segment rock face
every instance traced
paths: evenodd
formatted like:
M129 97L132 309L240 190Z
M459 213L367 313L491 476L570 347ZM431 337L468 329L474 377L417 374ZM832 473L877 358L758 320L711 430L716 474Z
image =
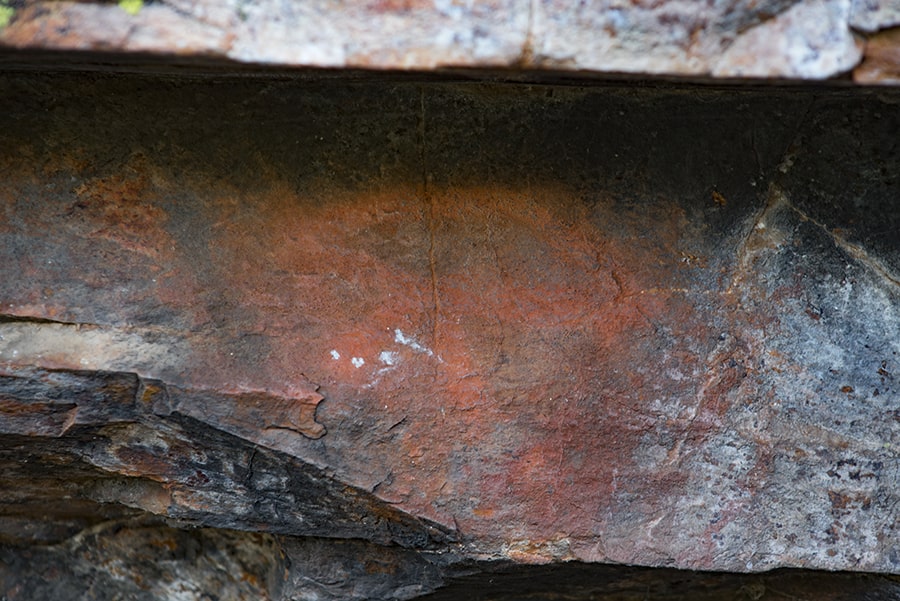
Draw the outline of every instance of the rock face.
M731 0L701 3L688 0L571 2L556 0L497 0L469 2L450 0L384 0L346 3L279 0L125 0L121 2L26 0L0 4L0 46L48 50L80 50L208 57L244 62L313 67L400 69L433 69L441 67L501 67L725 78L746 77L817 79L837 77L856 68L866 50L866 38L900 23L900 11L895 0ZM891 68L896 72L898 61L892 56Z
M470 574L493 570L518 578L509 563L587 562L740 572L792 567L898 574L900 315L899 94L890 90L733 89L437 82L403 77L189 77L12 71L0 75L0 513L0 587L8 599L59 598L92 582L91 598L153 598L168 589L196 599L212 588L227 598L411 598L441 587L505 598ZM835 576L804 588L812 600L898 594L891 578ZM715 584L757 600L802 586L783 573ZM603 581L643 599L627 568L615 568ZM596 594L562 573L559 590ZM653 575L670 592L680 576Z
M869 42L865 60L860 67L855 70L854 77L856 82L864 84L895 84L900 83L900 27L881 32L871 38Z

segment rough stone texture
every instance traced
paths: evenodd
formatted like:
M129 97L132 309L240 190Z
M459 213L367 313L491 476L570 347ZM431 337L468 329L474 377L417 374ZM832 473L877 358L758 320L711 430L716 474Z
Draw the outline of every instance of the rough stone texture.
M635 73L662 73L724 77L759 77L826 78L849 70L859 61L860 52L848 26L850 1L760 2L740 0L715 3L703 8L692 1L583 4L549 0L540 3L534 19L535 61L537 65Z
M900 12L896 0L734 0L701 3L690 0L569 2L564 0L492 0L472 3L455 0L380 0L341 3L320 1L260 0L163 0L144 3L138 11L128 11L115 3L96 1L15 0L6 3L5 28L0 20L0 46L31 49L76 50L212 57L242 62L314 67L344 67L390 69L432 69L442 67L505 67L722 78L745 77L820 79L841 76L859 64L865 45L865 36L900 23Z
M534 568L494 563L448 565L406 550L378 546L359 541L341 541L211 529L184 530L145 519L122 523L104 524L58 544L31 548L27 550L0 547L0 589L10 601L42 599L127 599L136 601L232 599L237 600L324 600L409 599L495 601L522 599L614 599L618 601L640 601L648 599L693 599L701 601L775 601L786 598L802 601L879 601L895 598L900 591L900 582L885 576L778 571L762 575L737 575L574 564Z
M441 65L472 66L513 65L519 58L527 35L528 5L527 0L492 0L470 4L447 1L392 0L342 3L320 1L298 2L287 0L199 0L175 0L148 4L134 15L113 4L97 2L26 2L0 34L0 43L20 47L212 55L246 62L327 67L430 68Z
M487 560L539 563L567 560L753 572L784 566L898 574L898 343L900 100L897 91L521 85L383 78L170 76L8 72L0 75L0 456L0 585L27 593L52 557L81 557L55 573L64 587L136 573L157 548L203 562L163 564L143 577L186 592L221 586L238 598L354 598L393 598L413 598L472 572L496 571ZM849 578L846 590L825 580L809 599L892 598L895 580ZM755 579L747 598L780 598ZM121 594L139 596L140 580L129 575ZM334 548L333 563L309 559Z
M863 63L854 72L854 79L857 83L866 84L900 84L900 27L881 32L871 37L868 43L866 57Z
M900 4L892 0L852 0L850 23L852 27L862 31L871 32L900 25Z
M32 505L31 512L47 515L54 500L60 505L63 517L72 513L68 503L73 495L100 503L117 502L154 513L225 527L376 540L383 543L401 542L414 546L431 546L430 537L442 542L447 537L440 531L416 521L362 492L334 482L321 470L269 452L188 419L182 419L175 408L180 402L202 407L211 402L236 420L243 416L227 397L203 394L195 401L192 394L166 388L157 382L140 380L136 375L106 372L22 371L7 370L2 377L3 392L1 433L11 446L4 450L6 490L15 492L7 507L24 514L22 504ZM34 468L20 463L24 454L45 462L50 455L55 469L41 471L36 482L30 476ZM71 480L74 485L61 500L48 481ZM13 530L5 535L19 542L33 537L28 531L24 539ZM272 418L281 420L275 405ZM34 490L23 491L20 482Z
M783 13L743 34L729 46L711 69L714 76L764 77L788 77L801 79L847 72L859 62L862 52L862 45L846 25L850 6L849 0L844 2L804 2L795 4Z

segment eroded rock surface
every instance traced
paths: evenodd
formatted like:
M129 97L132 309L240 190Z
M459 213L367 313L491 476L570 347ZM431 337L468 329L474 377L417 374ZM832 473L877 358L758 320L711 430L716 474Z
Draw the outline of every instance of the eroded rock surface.
M839 77L857 67L865 51L867 36L900 24L900 10L894 0L732 0L704 3L685 0L626 2L616 0L582 3L553 0L494 0L471 3L446 0L390 0L342 3L277 0L125 0L121 2L22 0L0 4L0 46L33 50L72 50L228 59L232 61L293 66L428 70L444 67L493 68L502 67L697 77L822 79Z
M0 529L6 590L28 590L24 557L109 556L132 538L134 566L154 548L185 549L253 576L221 584L237 597L305 598L304 585L349 599L348 582L358 579L357 598L411 598L500 562L552 563L566 560L750 572L786 567L898 573L898 344L900 97L891 91L522 85L384 78L171 76L8 72L0 75L0 313ZM330 568L298 560L312 544L346 545L387 562ZM68 583L107 567L92 559L58 574ZM153 573L164 584L185 581L175 564ZM869 591L893 591L892 579L871 579Z

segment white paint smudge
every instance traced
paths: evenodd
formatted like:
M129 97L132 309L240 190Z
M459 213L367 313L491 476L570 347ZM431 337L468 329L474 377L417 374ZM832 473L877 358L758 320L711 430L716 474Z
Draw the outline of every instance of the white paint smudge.
M351 362L357 369L363 366L365 363L364 359L359 357L353 357L352 359L351 357Z
M417 342L414 338L408 337L399 329L395 329L394 332L395 335L394 340L398 343L408 347L417 352L426 354L429 356L433 356L433 351Z
M397 353L390 351L382 351L379 356L379 360L384 364L388 366L394 366L399 360L399 356Z
M333 349L330 352L331 357L335 360L339 360L340 358L340 354L337 350Z

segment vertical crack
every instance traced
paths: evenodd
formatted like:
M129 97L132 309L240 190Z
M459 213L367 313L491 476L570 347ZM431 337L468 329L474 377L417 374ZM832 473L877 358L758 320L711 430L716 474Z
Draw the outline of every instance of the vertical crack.
M751 129L751 145L755 159L757 171L757 180L761 180L764 175L763 163L757 143L757 129L755 121Z
M537 15L538 4L539 0L531 0L528 4L528 10L525 37L519 59L520 66L527 67L535 66L535 22Z
M257 453L257 449L253 447L249 458L247 462L247 471L244 480L244 484L249 488L253 488L254 473L255 467L254 463L256 458Z
M745 278L753 260L760 250L760 237L764 235L771 215L785 200L781 185L785 176L790 170L801 149L802 131L817 100L814 96L806 105L794 128L794 133L781 155L781 159L768 185L765 202L751 217L745 232L738 247L734 273L726 293L732 295ZM753 147L758 165L761 170L761 165L757 148L754 127L753 138Z
M626 296L626 288L622 279L615 266L612 266L609 271L610 275L617 287L617 293L612 301L615 303L620 303Z
M729 286L725 295L731 295L746 279L750 267L763 245L760 239L767 228L767 224L771 216L784 199L777 192L777 185L773 182L768 189L766 200L762 207L756 211L750 221L750 225L741 240L738 246L733 276Z
M423 86L420 90L420 106L417 131L418 131L419 157L421 166L422 188L422 195L427 215L429 234L429 245L428 252L433 310L432 327L432 347L437 354L439 344L439 325L441 312L437 278L435 254L436 236L436 200L431 193L429 182L429 171L426 140L426 117L425 90Z
M795 128L794 135L782 154L782 159L777 167L777 171L774 177L774 183L778 184L788 172L792 166L798 155L801 147L802 135L803 129L817 99L814 95L807 104L803 113L800 117Z

